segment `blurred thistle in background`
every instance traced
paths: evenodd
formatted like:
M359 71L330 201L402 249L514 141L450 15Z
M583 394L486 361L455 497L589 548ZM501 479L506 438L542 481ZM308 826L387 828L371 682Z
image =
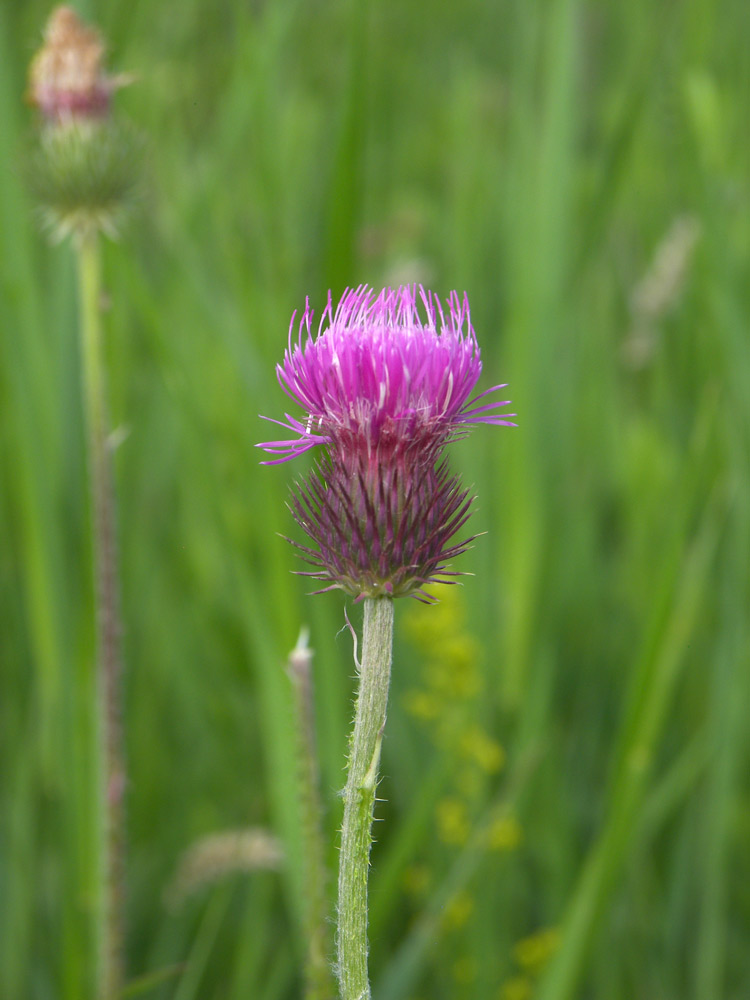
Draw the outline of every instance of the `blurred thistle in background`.
M35 143L29 151L26 168L29 183L46 225L58 241L71 233L81 239L99 230L113 237L137 193L140 177L141 136L131 125L110 111L113 93L132 79L126 75L109 76L104 69L105 46L99 32L83 23L72 8L61 5L52 11L45 30L44 43L30 65L28 99L39 110L41 119Z
M84 856L81 887L88 945L81 957L98 1000L116 1000L123 990L126 974L126 834L125 801L127 775L124 731L122 636L116 512L102 327L102 273L100 232L113 237L138 185L140 138L130 126L121 124L111 108L111 97L127 78L109 76L104 69L105 45L99 32L82 21L71 7L55 7L46 25L43 44L30 65L28 98L41 114L25 166L30 188L55 241L71 235L78 270L81 380L82 400L88 439L88 473L91 501L89 515L90 545L94 582L93 614L97 637L96 668L81 667L76 680L88 768L83 825L79 838Z

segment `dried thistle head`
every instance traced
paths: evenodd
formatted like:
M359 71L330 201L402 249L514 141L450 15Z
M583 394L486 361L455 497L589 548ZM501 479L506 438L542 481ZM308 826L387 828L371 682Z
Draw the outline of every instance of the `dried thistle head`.
M40 110L42 123L26 156L26 170L30 188L38 203L44 224L58 240L72 233L79 236L99 230L115 237L121 219L136 193L140 176L141 137L134 128L111 114L111 98L116 89L129 81L125 76L109 76L104 69L105 44L99 31L83 22L71 7L61 6L52 11L44 32L44 43L30 65L28 99Z
M101 34L94 28L84 23L70 6L55 7L49 18L44 33L44 44L32 61L29 73L29 101L39 109L46 120L56 122L68 119L95 119L108 115L112 93L127 80L123 77L112 77L106 74L103 65L105 47Z

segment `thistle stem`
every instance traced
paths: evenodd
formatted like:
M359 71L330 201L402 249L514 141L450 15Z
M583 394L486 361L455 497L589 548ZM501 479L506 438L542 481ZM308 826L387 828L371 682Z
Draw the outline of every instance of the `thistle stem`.
M339 985L342 1000L368 1000L371 996L367 968L367 887L372 824L382 738L385 724L392 655L393 619L393 601L389 598L366 599L364 606L363 644L354 728L351 739L345 790L338 888L338 922L337 937Z
M124 980L124 859L125 855L124 814L125 763L123 741L121 694L122 669L120 648L121 630L120 623L114 494L108 442L104 368L102 357L100 300L101 296L101 256L98 235L92 227L79 233L76 243L80 304L80 323L85 415L88 440L88 471L91 494L91 522L96 624L96 668L95 695L93 703L98 759L96 797L99 855L99 881L96 918L96 992L99 1000L115 1000L122 991Z
M305 887L306 903L305 926L306 948L304 976L304 1000L335 1000L335 986L329 961L329 928L326 889L327 876L323 835L323 811L320 793L320 779L316 743L312 667L312 652L307 644L307 633L304 629L288 660L288 671L292 684L294 699L303 835L305 850Z

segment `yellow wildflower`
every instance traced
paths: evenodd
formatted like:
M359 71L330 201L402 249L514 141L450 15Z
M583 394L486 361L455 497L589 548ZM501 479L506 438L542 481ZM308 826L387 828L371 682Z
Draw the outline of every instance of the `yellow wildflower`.
M442 710L442 706L440 700L430 693L426 691L413 690L405 694L404 702L407 712L417 718L423 721L431 721L439 717Z
M446 907L443 916L443 924L446 929L451 930L457 930L461 928L466 924L473 912L475 906L473 897L467 891L463 890L455 894Z
M502 746L490 736L478 725L474 725L464 731L461 740L461 750L464 755L476 763L481 769L489 774L494 774L501 770L505 762L505 753Z
M501 988L500 995L500 1000L529 1000L532 994L532 985L530 980L524 976L515 976L505 982Z
M448 797L437 803L436 816L439 837L446 843L453 845L459 845L466 842L470 833L470 824L465 803L456 797Z
M508 851L515 849L520 843L522 839L522 829L517 819L512 816L504 816L500 815L495 818L490 825L487 837L488 846L491 850Z
M532 973L538 973L548 961L558 946L560 934L557 928L548 928L527 937L518 942L514 949L514 956L521 967Z

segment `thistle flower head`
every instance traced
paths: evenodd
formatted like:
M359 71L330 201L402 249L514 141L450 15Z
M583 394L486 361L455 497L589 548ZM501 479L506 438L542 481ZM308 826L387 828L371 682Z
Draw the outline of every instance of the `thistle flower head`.
M293 342L295 316L290 326L289 343L283 363L277 366L277 377L283 389L307 413L303 421L287 414L287 423L277 422L300 435L296 438L263 443L260 447L281 456L267 464L288 460L321 443L360 448L384 458L399 449L438 448L479 422L510 425L507 415L494 412L508 401L476 406L479 397L469 399L482 370L479 348L471 322L467 296L462 301L454 291L449 298L447 313L433 293L407 286L375 292L364 285L346 292L334 313L330 296L315 338L311 332L313 315L308 302L298 326L298 340ZM497 386L480 395L485 396L505 386Z
M479 402L502 385L471 398L483 366L466 299L451 293L445 311L436 295L409 285L376 293L365 285L345 293L335 312L330 297L315 337L311 332L312 312L307 304L294 342L294 316L283 363L276 367L281 388L304 410L302 419L286 413L286 423L274 420L297 436L259 445L275 457L264 464L283 462L321 444L326 454L308 479L297 485L291 512L316 547L298 546L315 569L309 574L358 597L424 595L421 587L427 582L449 582L448 561L464 550L471 538L455 544L452 538L468 519L471 499L441 459L442 448L478 423L513 426L508 413L499 412L508 402Z
M44 44L32 61L29 74L29 100L38 107L45 119L56 122L72 119L96 119L108 114L111 95L125 80L121 77L110 77L103 70L105 47L100 33L82 21L73 9L67 6L58 6L50 15L44 33Z

